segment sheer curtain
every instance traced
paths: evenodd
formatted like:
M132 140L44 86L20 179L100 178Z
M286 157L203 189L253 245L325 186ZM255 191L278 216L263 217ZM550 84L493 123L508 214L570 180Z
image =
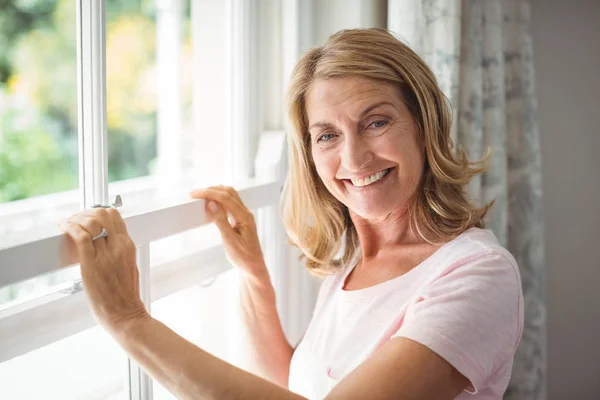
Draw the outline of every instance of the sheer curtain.
M546 336L545 269L543 255L543 235L540 148L536 114L536 105L530 29L530 7L528 1L476 0L388 0L388 28L406 42L426 60L437 76L440 84L453 106L454 111L453 138L474 159L482 158L488 148L492 149L488 173L472 181L469 192L476 203L482 204L495 199L495 204L488 217L487 226L494 231L501 243L510 250L520 265L525 299L525 326L522 340L516 355L511 382L505 399L545 399L546 353Z

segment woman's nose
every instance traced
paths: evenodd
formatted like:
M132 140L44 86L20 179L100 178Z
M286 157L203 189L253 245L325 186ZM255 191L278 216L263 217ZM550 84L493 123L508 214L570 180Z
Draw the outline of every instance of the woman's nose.
M350 171L359 171L365 167L369 163L373 160L374 156L371 150L366 143L359 138L349 137L344 142L343 151L341 159L341 163L344 168Z

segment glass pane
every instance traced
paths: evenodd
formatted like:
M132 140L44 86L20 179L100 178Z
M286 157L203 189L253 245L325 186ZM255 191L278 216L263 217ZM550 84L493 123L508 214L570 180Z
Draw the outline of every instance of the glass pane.
M0 245L7 235L41 225L60 222L79 209L78 180L78 158L76 4L74 0L53 0L9 1L0 4ZM52 274L0 289L0 308L51 291L51 287L71 279L76 274L67 271L56 274Z
M227 142L231 111L229 99L227 74L229 61L227 49L227 1L193 2L186 0L164 0L160 1L138 0L121 1L111 0L106 2L107 20L107 108L109 155L109 189L111 197L120 194L127 210L162 197L172 198L175 192L180 191L186 199L190 189L215 184L225 184L228 174L225 160L231 146ZM195 32L192 42L191 8L201 8L202 20L194 23L202 28L202 33Z
M236 313L239 283L237 272L233 269L220 274L212 281L207 282L205 287L196 285L154 302L151 307L153 316L164 323L180 335L210 353L229 362L239 365L239 343L240 323ZM169 393L158 383L154 381L154 398L157 400L176 399Z
M75 400L108 399L113 400L129 398L126 392L127 359L124 353L107 333L99 327L95 327L13 359L0 363L0 398L15 400L48 399Z
M59 292L67 293L71 291L75 282L80 281L81 277L79 266L66 268L47 274L11 285L0 287L0 312L37 298Z
M57 217L52 209L59 203L72 202L77 207L77 193L46 198L42 201L18 202L39 196L76 189L78 185L77 89L76 56L76 8L74 0L39 1L13 1L3 2L0 14L0 111L0 234L22 229ZM65 214L65 208L61 207L60 212ZM72 209L67 207L67 215Z
M156 1L138 0L108 0L106 4L107 36L106 43L107 109L109 155L109 182L157 174L161 168L179 173L185 160L172 158L182 149L175 142L181 138L181 132L189 130L191 98L191 38L189 22L189 1L175 0ZM168 143L164 144L159 134L161 130L168 130ZM158 157L167 158L172 163L163 163Z
M164 238L151 243L151 249L150 253L151 257L151 266L154 267L161 264L188 256L206 249L213 247L222 243L221 237L217 227L213 224L209 224L204 226Z
M135 0L131 1L109 0L106 4L106 66L108 143L109 149L108 161L109 181L114 181L148 175L151 169L151 165L156 157L156 89L155 76L156 64L155 60L156 48L155 18L154 1Z

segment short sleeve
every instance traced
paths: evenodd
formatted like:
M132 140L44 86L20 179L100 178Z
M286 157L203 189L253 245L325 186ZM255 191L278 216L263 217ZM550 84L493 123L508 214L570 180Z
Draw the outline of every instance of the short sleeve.
M512 359L521 335L522 325L522 296L520 280L516 263L502 254L492 254L484 255L459 265L445 273L425 287L408 307L401 328L392 336L408 338L429 348L447 361L462 374L470 380L472 387L467 390L473 394L483 387L498 366Z

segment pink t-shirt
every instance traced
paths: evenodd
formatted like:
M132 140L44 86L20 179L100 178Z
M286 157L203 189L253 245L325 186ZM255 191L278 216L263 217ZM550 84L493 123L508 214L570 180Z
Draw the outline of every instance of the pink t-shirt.
M456 399L486 400L501 399L509 383L514 355L523 330L523 298L518 266L510 253L500 246L491 231L472 228L440 248L431 256L404 275L364 289L349 291L342 290L345 279L356 263L337 274L326 278L321 287L312 320L292 359L289 380L290 390L309 399L323 399L339 381L392 338L404 337L423 344L446 360L471 381L471 386Z

